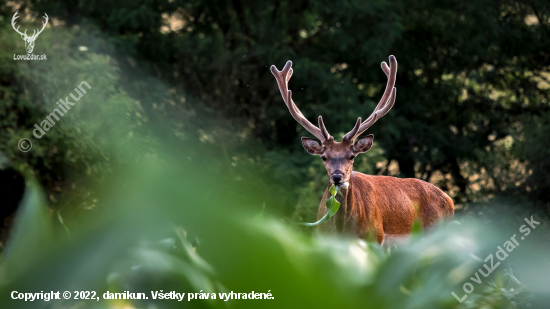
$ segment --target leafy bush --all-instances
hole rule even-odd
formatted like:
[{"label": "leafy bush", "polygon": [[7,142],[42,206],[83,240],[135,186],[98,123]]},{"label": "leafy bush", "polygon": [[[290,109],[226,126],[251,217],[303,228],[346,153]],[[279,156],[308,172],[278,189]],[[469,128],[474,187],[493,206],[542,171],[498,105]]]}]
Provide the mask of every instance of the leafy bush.
[{"label": "leafy bush", "polygon": [[[355,239],[333,238],[320,235],[307,236],[286,224],[273,219],[267,206],[265,219],[253,217],[262,208],[253,201],[257,194],[247,180],[240,182],[227,181],[233,175],[205,173],[204,168],[217,158],[192,157],[180,162],[167,160],[160,164],[140,164],[138,168],[131,167],[108,182],[101,191],[97,208],[102,210],[83,219],[60,224],[57,216],[49,217],[40,188],[30,182],[18,217],[16,229],[1,265],[0,293],[50,291],[96,291],[100,298],[105,292],[120,293],[125,291],[147,294],[148,300],[56,300],[44,304],[64,308],[166,308],[193,307],[280,308],[327,307],[354,308],[544,308],[542,302],[550,286],[539,278],[549,276],[548,248],[540,247],[531,234],[490,277],[484,279],[461,305],[450,293],[463,296],[462,286],[485,263],[479,259],[493,252],[525,223],[522,219],[516,220],[506,229],[491,229],[471,220],[443,225],[433,230],[414,234],[409,244],[386,252],[376,244]],[[252,293],[272,293],[274,300],[253,300],[191,300],[184,305],[175,300],[153,300],[151,291],[190,293]],[[1,308],[36,308],[36,303],[1,297]],[[531,233],[543,237],[548,221],[539,220],[541,225]]]},{"label": "leafy bush", "polygon": [[[0,87],[0,96],[2,96],[0,128],[4,133],[0,137],[0,154],[15,170],[24,175],[33,175],[46,190],[48,199],[53,206],[62,207],[59,202],[65,196],[89,196],[87,200],[80,200],[84,204],[67,210],[74,213],[85,207],[93,207],[94,193],[87,188],[94,183],[101,183],[113,170],[117,164],[121,164],[122,150],[141,155],[144,149],[132,149],[130,145],[139,145],[131,140],[148,138],[142,127],[146,120],[138,102],[119,87],[120,83],[117,62],[108,56],[79,50],[73,31],[65,29],[54,33],[46,31],[40,35],[41,44],[36,46],[35,52],[48,55],[47,61],[13,61],[14,50],[24,51],[24,40],[12,35],[11,25],[3,23],[1,27],[0,72],[3,81]],[[56,113],[51,119],[56,123],[39,139],[34,136],[35,124],[40,125],[59,106],[55,103],[68,97],[75,105],[61,117]],[[77,102],[68,95],[76,93],[74,89],[85,81],[91,86]],[[18,140],[28,138],[32,143],[32,150],[22,153],[18,148]],[[143,147],[147,147],[147,143],[140,143]],[[130,160],[138,160],[137,155]],[[124,160],[130,158],[124,154]]]}]

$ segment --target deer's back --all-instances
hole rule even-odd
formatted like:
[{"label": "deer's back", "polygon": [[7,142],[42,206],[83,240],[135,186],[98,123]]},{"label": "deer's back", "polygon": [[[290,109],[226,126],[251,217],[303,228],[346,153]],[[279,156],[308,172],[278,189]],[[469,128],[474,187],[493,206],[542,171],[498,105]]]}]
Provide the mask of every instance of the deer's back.
[{"label": "deer's back", "polygon": [[424,227],[428,227],[434,224],[438,219],[452,216],[454,212],[454,205],[451,199],[445,193],[435,186],[422,180],[411,178],[406,179],[387,176],[376,176],[353,172],[352,177],[353,194],[355,203],[354,208],[355,215],[359,221],[369,220],[369,213],[375,211],[378,219],[382,221],[384,233],[391,234],[408,234],[416,217],[420,216]]}]

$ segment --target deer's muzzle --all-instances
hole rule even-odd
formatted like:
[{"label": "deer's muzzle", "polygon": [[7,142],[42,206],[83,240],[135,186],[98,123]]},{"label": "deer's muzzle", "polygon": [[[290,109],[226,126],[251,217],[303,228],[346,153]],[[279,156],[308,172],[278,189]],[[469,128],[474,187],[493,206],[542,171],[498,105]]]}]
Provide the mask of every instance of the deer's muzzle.
[{"label": "deer's muzzle", "polygon": [[331,175],[331,180],[335,185],[339,185],[343,178],[343,174],[339,171],[337,171]]}]

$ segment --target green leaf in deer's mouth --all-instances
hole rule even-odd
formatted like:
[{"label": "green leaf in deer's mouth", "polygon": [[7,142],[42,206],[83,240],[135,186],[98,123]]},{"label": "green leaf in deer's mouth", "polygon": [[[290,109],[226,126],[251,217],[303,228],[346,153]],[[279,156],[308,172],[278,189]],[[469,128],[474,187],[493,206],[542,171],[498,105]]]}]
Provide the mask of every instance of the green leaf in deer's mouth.
[{"label": "green leaf in deer's mouth", "polygon": [[327,200],[326,202],[327,212],[321,219],[316,222],[312,223],[301,223],[302,225],[309,226],[315,226],[322,223],[327,222],[331,217],[335,215],[338,210],[340,206],[340,202],[337,201],[335,197],[339,190],[335,185],[333,185],[329,188],[329,193],[330,191],[331,195]]}]

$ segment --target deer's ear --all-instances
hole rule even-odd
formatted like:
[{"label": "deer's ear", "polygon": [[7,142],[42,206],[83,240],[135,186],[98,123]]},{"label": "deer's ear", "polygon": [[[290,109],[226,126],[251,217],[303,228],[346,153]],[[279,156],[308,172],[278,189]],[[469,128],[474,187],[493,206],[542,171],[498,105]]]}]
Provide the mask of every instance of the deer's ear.
[{"label": "deer's ear", "polygon": [[356,153],[362,153],[366,152],[372,147],[374,136],[371,134],[360,139],[352,146],[352,150]]},{"label": "deer's ear", "polygon": [[301,138],[303,146],[307,152],[313,155],[320,155],[324,152],[324,148],[318,141],[311,138],[305,137]]}]

